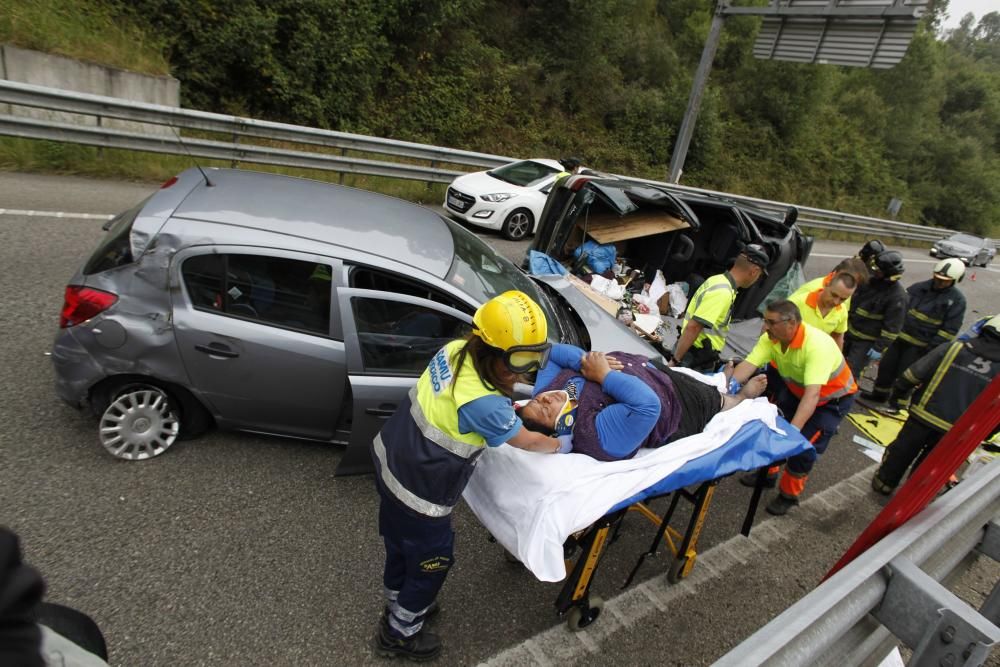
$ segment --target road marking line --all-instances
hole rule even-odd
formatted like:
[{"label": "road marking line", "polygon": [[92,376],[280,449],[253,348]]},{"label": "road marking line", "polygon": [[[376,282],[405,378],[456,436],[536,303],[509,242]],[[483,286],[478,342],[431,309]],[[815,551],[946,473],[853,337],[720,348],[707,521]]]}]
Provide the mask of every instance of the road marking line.
[{"label": "road marking line", "polygon": [[[942,260],[938,259],[929,259],[904,257],[904,263],[920,263],[935,264]],[[815,257],[837,259],[837,258],[844,259],[843,255],[836,254],[814,253],[814,252],[809,255],[810,258]],[[974,271],[978,269],[995,273],[1000,272],[1000,269],[996,269],[989,267],[967,267],[967,271]]]},{"label": "road marking line", "polygon": [[[499,667],[516,664],[544,667],[574,662],[600,651],[600,641],[620,629],[625,621],[631,624],[639,623],[646,617],[662,613],[673,598],[693,592],[702,584],[723,577],[727,571],[741,564],[741,552],[748,556],[761,545],[737,535],[698,555],[697,564],[689,577],[674,585],[667,583],[665,573],[640,583],[634,588],[606,601],[601,618],[591,627],[575,633],[568,631],[561,623],[495,655],[480,664],[486,667]],[[787,541],[794,528],[810,522],[817,512],[821,516],[835,510],[834,502],[850,496],[852,489],[866,488],[877,465],[873,464],[802,502],[800,510],[783,517],[771,517],[754,526],[753,533],[763,532],[768,535],[767,542]],[[531,662],[524,661],[528,654]],[[575,636],[576,642],[567,638]]]},{"label": "road marking line", "polygon": [[29,210],[7,209],[0,208],[0,215],[8,215],[26,217],[72,218],[83,219],[89,219],[108,220],[115,216],[111,214],[99,214],[77,213],[57,211],[45,211]]}]

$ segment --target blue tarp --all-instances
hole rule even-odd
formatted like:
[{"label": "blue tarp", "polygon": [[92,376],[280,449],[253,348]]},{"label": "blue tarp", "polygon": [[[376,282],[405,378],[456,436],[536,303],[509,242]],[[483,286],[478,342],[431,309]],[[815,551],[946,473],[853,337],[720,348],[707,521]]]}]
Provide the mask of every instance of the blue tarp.
[{"label": "blue tarp", "polygon": [[690,461],[664,479],[614,506],[608,513],[623,509],[637,502],[691,485],[718,478],[740,471],[749,471],[795,455],[812,448],[811,444],[783,418],[778,417],[777,426],[787,432],[784,436],[768,428],[763,422],[756,420],[747,423],[724,445],[696,459]]},{"label": "blue tarp", "polygon": [[530,249],[529,254],[529,273],[532,275],[563,275],[568,273],[567,269],[552,257],[544,253]]}]

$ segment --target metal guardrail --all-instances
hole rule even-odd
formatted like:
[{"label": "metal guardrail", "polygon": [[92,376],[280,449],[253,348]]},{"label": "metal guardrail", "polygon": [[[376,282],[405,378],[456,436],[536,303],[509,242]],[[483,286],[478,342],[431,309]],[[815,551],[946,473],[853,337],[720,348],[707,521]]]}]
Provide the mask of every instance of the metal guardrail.
[{"label": "metal guardrail", "polygon": [[896,644],[904,644],[913,650],[912,665],[980,665],[1000,637],[1000,582],[995,587],[978,613],[940,584],[963,572],[971,555],[979,553],[1000,561],[1000,458],[969,475],[965,480],[885,538],[718,660],[714,667],[827,665],[841,667],[878,664]]},{"label": "metal guardrail", "polygon": [[[434,169],[436,162],[479,167],[495,167],[514,160],[508,157],[368,136],[153,104],[0,80],[0,103],[38,108],[54,111],[223,134],[235,137],[233,143],[213,142],[211,153],[197,156],[241,160],[241,152],[259,148],[234,141],[238,137],[302,144],[429,161],[433,166],[416,172],[405,170],[393,173],[398,164],[385,163],[378,174],[364,166],[365,160],[350,158],[307,164],[287,164],[287,155],[270,164],[295,166],[444,182],[463,172]],[[51,121],[28,123],[24,117],[5,115],[3,133],[31,138],[42,138],[114,148],[154,150],[148,146],[159,146],[154,152],[186,153],[176,140],[164,137],[154,143],[136,142],[136,134],[103,127],[100,133],[94,132],[77,134],[67,130],[81,126]],[[42,136],[45,125],[53,128],[52,136]],[[350,163],[357,163],[361,169],[349,169]],[[184,144],[191,144],[196,140],[184,138]]]},{"label": "metal guardrail", "polygon": [[[201,158],[314,169],[442,183],[447,183],[465,171],[441,168],[440,164],[487,168],[505,164],[515,158],[414,143],[132,101],[0,80],[0,103],[96,117],[97,126],[29,118],[13,114],[0,114],[0,135],[84,144],[92,146],[191,156]],[[798,224],[804,227],[931,242],[950,234],[950,230],[795,205],[799,208]],[[791,204],[655,181],[648,181],[677,193],[722,197],[771,213],[782,214]],[[103,119],[160,125],[179,129],[217,133],[233,138],[230,142],[186,137],[152,134],[101,125]],[[247,143],[245,139],[336,149],[340,155]],[[385,161],[346,155],[350,151],[389,156],[397,161]],[[429,165],[407,164],[399,159],[425,161]]]}]

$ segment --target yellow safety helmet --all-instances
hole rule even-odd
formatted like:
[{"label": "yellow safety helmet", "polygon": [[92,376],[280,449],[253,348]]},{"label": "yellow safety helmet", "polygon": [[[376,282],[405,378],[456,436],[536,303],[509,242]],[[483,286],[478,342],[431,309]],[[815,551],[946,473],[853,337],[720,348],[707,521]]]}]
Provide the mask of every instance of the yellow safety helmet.
[{"label": "yellow safety helmet", "polygon": [[523,292],[512,290],[494,297],[481,306],[473,316],[473,333],[478,336],[488,345],[505,352],[504,361],[512,371],[522,373],[543,366],[547,360],[550,344],[547,340],[547,323],[544,313],[539,305]]}]

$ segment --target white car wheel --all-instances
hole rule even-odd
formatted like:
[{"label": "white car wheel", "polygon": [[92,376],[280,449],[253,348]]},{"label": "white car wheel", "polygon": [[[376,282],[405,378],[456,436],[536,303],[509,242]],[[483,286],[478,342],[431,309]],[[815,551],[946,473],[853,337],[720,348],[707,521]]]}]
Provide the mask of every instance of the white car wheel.
[{"label": "white car wheel", "polygon": [[150,385],[135,384],[124,387],[104,410],[100,420],[99,435],[102,446],[115,457],[127,460],[141,460],[151,458],[163,453],[176,441],[180,428],[179,415],[170,398],[163,389]]},{"label": "white car wheel", "polygon": [[517,208],[508,215],[501,228],[501,232],[504,237],[510,240],[517,241],[522,239],[530,233],[532,229],[534,221],[532,213],[528,209],[522,208]]}]

